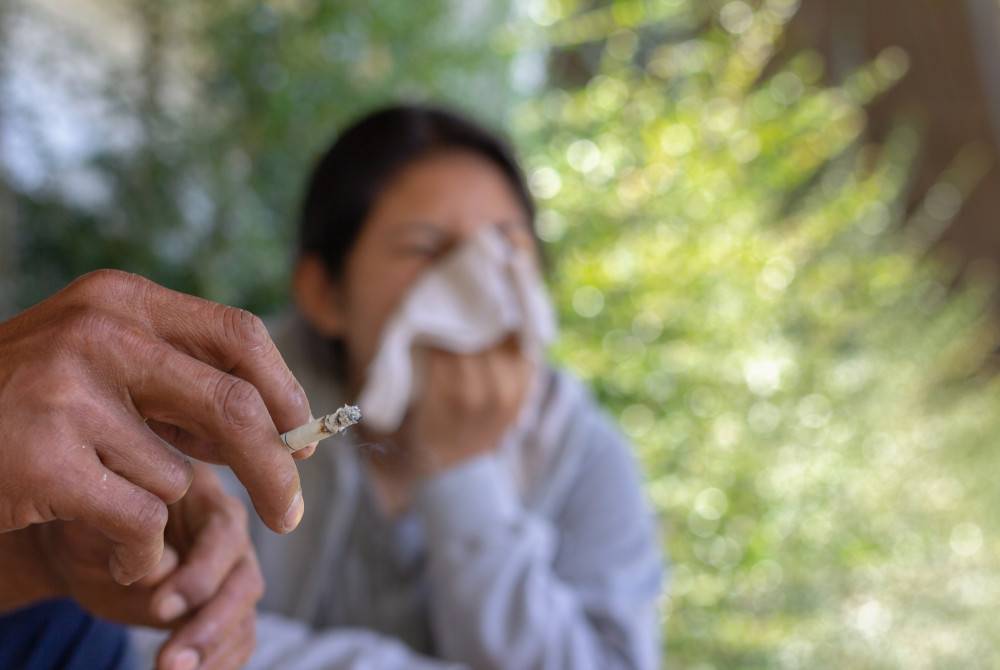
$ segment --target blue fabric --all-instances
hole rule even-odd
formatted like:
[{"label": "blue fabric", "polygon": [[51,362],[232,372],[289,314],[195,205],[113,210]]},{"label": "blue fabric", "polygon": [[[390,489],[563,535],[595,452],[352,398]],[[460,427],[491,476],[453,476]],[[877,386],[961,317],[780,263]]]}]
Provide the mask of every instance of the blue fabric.
[{"label": "blue fabric", "polygon": [[98,619],[85,612],[71,600],[54,600],[41,603],[0,616],[0,668],[7,670],[124,670],[132,668],[129,652],[127,632],[123,627]]}]

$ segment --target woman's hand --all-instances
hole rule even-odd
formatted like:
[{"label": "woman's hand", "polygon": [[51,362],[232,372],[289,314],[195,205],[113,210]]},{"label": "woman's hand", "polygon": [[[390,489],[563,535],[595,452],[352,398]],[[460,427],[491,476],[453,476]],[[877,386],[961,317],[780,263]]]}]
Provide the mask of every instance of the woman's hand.
[{"label": "woman's hand", "polygon": [[460,355],[430,348],[424,352],[425,382],[421,394],[411,409],[404,431],[404,441],[411,454],[415,468],[426,476],[450,468],[467,459],[496,448],[504,434],[516,420],[532,377],[532,366],[521,352],[517,337],[511,336],[494,348],[477,355]]},{"label": "woman's hand", "polygon": [[369,436],[374,441],[388,443],[389,449],[368,451],[368,466],[385,511],[392,515],[408,507],[415,488],[420,481],[456,466],[468,459],[497,448],[502,437],[516,420],[532,380],[534,367],[522,353],[517,338],[512,336],[495,347],[479,354],[461,355],[435,349],[423,350],[424,382],[420,394],[397,433],[389,437]]},{"label": "woman's hand", "polygon": [[101,617],[125,623],[173,629],[160,652],[157,665],[161,670],[240,668],[253,651],[255,606],[263,592],[263,580],[248,536],[246,511],[239,502],[225,493],[211,467],[196,463],[194,481],[186,496],[169,508],[163,557],[155,570],[131,586],[121,586],[111,579],[106,568],[111,545],[102,535],[81,522],[55,522],[30,527],[18,533],[34,532],[37,549],[55,586],[49,594],[72,597],[86,609]]}]

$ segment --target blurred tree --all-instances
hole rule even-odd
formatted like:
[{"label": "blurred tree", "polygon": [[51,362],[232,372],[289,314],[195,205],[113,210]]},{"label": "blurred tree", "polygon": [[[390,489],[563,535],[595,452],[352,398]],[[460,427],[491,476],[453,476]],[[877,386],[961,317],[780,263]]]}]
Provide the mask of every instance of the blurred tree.
[{"label": "blurred tree", "polygon": [[[90,268],[111,266],[140,271],[176,288],[264,311],[282,303],[297,201],[307,167],[332,138],[338,126],[375,105],[403,97],[445,100],[496,122],[509,103],[508,59],[482,46],[509,15],[506,2],[431,0],[426,2],[353,5],[302,0],[270,3],[119,0],[94,4],[117,8],[120,33],[139,44],[133,63],[119,56],[104,59],[101,90],[89,90],[105,104],[112,129],[133,137],[121,142],[102,141],[87,161],[88,176],[104,193],[98,206],[83,207],[56,187],[59,165],[46,166],[54,173],[44,188],[20,191],[24,225],[20,231],[20,255],[32,258],[32,282],[22,284],[20,303],[29,305]],[[93,61],[100,37],[78,35],[59,25],[80,43],[65,60]],[[21,13],[39,12],[55,25],[67,19],[28,1],[19,6]],[[70,73],[64,86],[74,87],[76,77]],[[44,49],[66,49],[65,40]]]},{"label": "blurred tree", "polygon": [[966,164],[966,169],[982,172],[978,185],[962,199],[951,198],[952,206],[961,207],[943,235],[943,242],[969,259],[990,258],[1000,262],[1000,227],[994,225],[1000,205],[1000,103],[991,100],[991,88],[1000,83],[997,50],[1000,33],[1000,4],[993,0],[962,0],[946,3],[929,0],[811,0],[803,5],[786,32],[787,49],[796,50],[807,47],[820,51],[828,65],[828,71],[834,79],[892,45],[905,49],[912,65],[907,76],[868,109],[869,123],[865,135],[879,141],[902,116],[921,127],[923,140],[912,171],[911,203],[919,203],[931,187],[937,186],[939,195],[947,190],[940,182],[941,173],[957,162]]},{"label": "blurred tree", "polygon": [[[986,314],[993,280],[969,273],[954,294],[955,274],[926,253],[955,209],[932,188],[910,226],[900,226],[917,139],[911,130],[898,127],[884,146],[864,145],[865,106],[905,74],[906,54],[892,48],[833,87],[823,84],[823,61],[806,51],[765,75],[796,1],[664,2],[614,2],[604,7],[549,2],[534,18],[539,41],[560,44],[560,63],[572,63],[567,81],[522,107],[513,119],[541,207],[540,226],[557,259],[554,286],[564,328],[559,357],[587,378],[639,447],[673,564],[673,581],[665,603],[668,666],[689,668],[883,668],[996,667],[998,625],[993,612],[1000,589],[993,473],[1000,388],[984,367],[998,334]],[[941,182],[960,195],[975,177],[955,168]]]},{"label": "blurred tree", "polygon": [[[994,605],[1000,592],[995,449],[1000,390],[983,365],[998,338],[985,310],[993,282],[970,271],[954,292],[955,274],[926,253],[973,177],[957,167],[929,192],[910,226],[900,226],[917,139],[906,127],[897,129],[883,146],[864,144],[865,106],[904,74],[906,54],[890,49],[834,86],[823,83],[823,61],[809,51],[768,69],[796,1],[640,0],[537,0],[516,3],[521,17],[496,33],[508,15],[503,4],[446,2],[342,4],[310,1],[194,3],[123,3],[140,43],[133,62],[116,64],[104,96],[132,139],[98,153],[88,163],[108,192],[99,205],[84,208],[56,188],[18,189],[21,211],[22,303],[35,300],[84,270],[108,264],[138,270],[180,289],[265,310],[284,302],[290,224],[307,164],[342,121],[390,97],[432,97],[455,102],[496,122],[511,108],[509,120],[541,207],[539,226],[555,257],[553,288],[565,327],[557,356],[587,379],[638,446],[674,568],[664,613],[671,668],[972,668],[1000,666]],[[521,65],[549,61],[552,79],[546,89],[512,109],[507,70],[512,60]]]}]

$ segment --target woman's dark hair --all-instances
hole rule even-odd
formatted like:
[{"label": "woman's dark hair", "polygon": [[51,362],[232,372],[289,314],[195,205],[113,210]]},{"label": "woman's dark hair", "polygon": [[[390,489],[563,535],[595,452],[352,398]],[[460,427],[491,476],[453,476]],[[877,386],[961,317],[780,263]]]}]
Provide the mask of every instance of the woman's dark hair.
[{"label": "woman's dark hair", "polygon": [[340,277],[347,258],[377,198],[392,178],[411,163],[439,151],[454,150],[470,151],[491,161],[505,175],[524,208],[533,231],[534,205],[521,170],[507,144],[495,134],[456,113],[440,108],[411,105],[398,105],[375,111],[347,128],[318,161],[310,177],[301,212],[299,254],[314,253],[320,257],[332,277]]}]

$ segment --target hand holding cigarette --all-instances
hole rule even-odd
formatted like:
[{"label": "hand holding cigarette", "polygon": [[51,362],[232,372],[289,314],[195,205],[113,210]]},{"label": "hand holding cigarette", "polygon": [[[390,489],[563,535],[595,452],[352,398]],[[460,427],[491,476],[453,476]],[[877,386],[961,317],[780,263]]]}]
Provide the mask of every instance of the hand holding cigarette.
[{"label": "hand holding cigarette", "polygon": [[0,533],[54,520],[81,520],[100,531],[112,542],[109,567],[115,580],[126,585],[154,570],[161,558],[168,505],[180,500],[191,484],[192,465],[169,445],[194,458],[229,465],[248,490],[260,518],[275,531],[286,532],[297,526],[304,509],[296,466],[278,434],[307,422],[311,417],[308,401],[259,320],[247,312],[171,291],[137,276],[115,271],[100,271],[81,278],[56,295],[0,325]]}]

